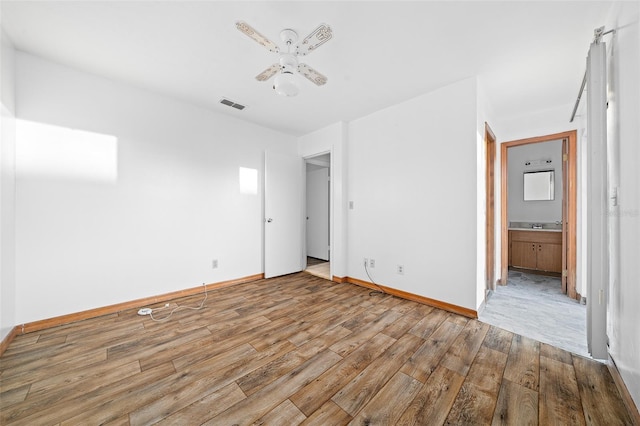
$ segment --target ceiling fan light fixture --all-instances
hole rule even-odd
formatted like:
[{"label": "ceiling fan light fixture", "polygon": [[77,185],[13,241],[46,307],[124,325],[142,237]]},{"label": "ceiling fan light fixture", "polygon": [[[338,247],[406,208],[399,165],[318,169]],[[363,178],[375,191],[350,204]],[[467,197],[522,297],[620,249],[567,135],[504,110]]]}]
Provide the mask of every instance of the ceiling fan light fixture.
[{"label": "ceiling fan light fixture", "polygon": [[295,74],[300,74],[317,86],[321,86],[327,83],[327,77],[307,65],[298,62],[298,57],[307,55],[332,38],[332,30],[328,25],[322,24],[306,37],[302,43],[298,43],[298,33],[291,29],[281,30],[280,37],[286,45],[286,51],[281,51],[277,45],[265,37],[244,21],[239,21],[235,24],[239,30],[259,44],[271,51],[279,54],[279,62],[273,64],[256,76],[255,79],[262,82],[266,81],[275,76],[273,88],[276,93],[283,96],[292,97],[298,95],[299,89]]},{"label": "ceiling fan light fixture", "polygon": [[294,74],[290,71],[284,71],[276,76],[273,87],[277,94],[283,96],[292,97],[297,95],[299,91],[299,87]]}]

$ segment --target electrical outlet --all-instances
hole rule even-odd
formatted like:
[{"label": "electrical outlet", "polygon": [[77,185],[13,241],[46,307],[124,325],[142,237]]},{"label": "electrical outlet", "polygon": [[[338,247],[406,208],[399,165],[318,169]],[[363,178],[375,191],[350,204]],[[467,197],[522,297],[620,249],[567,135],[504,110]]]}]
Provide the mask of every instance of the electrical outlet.
[{"label": "electrical outlet", "polygon": [[375,260],[373,259],[369,259],[369,267],[371,268],[375,268]]},{"label": "electrical outlet", "polygon": [[218,268],[218,261],[217,259],[213,259],[212,264],[212,268],[214,269]]},{"label": "electrical outlet", "polygon": [[404,266],[402,265],[397,265],[397,274],[403,275],[404,273]]}]

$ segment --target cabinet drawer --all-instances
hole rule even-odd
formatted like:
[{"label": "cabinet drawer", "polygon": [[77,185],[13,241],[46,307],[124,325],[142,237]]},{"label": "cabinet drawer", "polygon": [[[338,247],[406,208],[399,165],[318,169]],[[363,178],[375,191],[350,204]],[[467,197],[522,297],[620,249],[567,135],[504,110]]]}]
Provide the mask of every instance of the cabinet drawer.
[{"label": "cabinet drawer", "polygon": [[513,231],[509,231],[509,236],[511,241],[531,242],[540,243],[562,244],[562,232],[538,231],[515,231],[511,230]]}]

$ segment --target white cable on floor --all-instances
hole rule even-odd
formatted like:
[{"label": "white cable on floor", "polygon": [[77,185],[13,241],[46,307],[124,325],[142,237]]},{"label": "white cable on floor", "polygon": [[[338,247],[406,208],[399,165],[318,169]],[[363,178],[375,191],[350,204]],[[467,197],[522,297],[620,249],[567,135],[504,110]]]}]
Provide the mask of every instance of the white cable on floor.
[{"label": "white cable on floor", "polygon": [[157,310],[166,309],[162,308],[153,309],[149,315],[153,321],[158,322],[166,321],[171,317],[173,313],[180,309],[199,310],[203,308],[208,296],[207,289],[205,284],[203,284],[204,288],[204,294],[205,294],[204,298],[198,307],[194,307],[182,306],[178,305],[170,311],[169,315],[163,318],[157,319],[153,317],[153,312]]}]

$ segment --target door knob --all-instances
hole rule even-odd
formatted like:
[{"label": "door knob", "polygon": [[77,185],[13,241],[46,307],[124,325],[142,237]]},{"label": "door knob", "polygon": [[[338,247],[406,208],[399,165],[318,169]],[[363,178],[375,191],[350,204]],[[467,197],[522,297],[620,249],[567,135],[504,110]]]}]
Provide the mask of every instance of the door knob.
[{"label": "door knob", "polygon": [[266,221],[269,223],[270,223],[274,220],[272,218],[268,218]]}]

